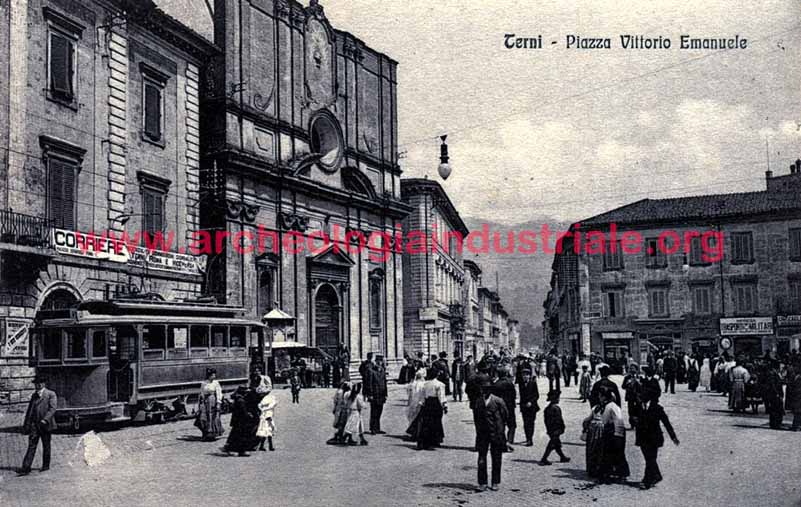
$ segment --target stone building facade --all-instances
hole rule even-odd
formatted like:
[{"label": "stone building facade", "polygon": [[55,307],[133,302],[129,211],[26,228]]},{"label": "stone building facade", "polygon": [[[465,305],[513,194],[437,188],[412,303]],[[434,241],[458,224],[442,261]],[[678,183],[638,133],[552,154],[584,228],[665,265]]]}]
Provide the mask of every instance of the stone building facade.
[{"label": "stone building facade", "polygon": [[313,0],[307,8],[292,0],[214,1],[215,43],[225,51],[211,63],[202,79],[203,167],[209,169],[201,183],[211,202],[202,215],[203,227],[230,234],[244,249],[229,241],[209,260],[210,288],[220,302],[243,306],[257,319],[276,307],[295,319],[287,338],[333,353],[346,346],[354,366],[370,352],[386,356],[391,369],[399,366],[404,350],[402,260],[394,239],[410,208],[401,201],[400,169],[397,154],[397,63],[389,57],[368,47],[357,36],[332,28],[321,5]]},{"label": "stone building facade", "polygon": [[[201,65],[218,50],[211,44],[146,1],[101,0],[16,0],[0,3],[0,404],[26,402],[34,372],[28,365],[29,348],[28,331],[38,311],[68,307],[81,300],[102,298],[117,290],[152,292],[168,300],[196,295],[201,288],[203,262],[191,257],[181,258],[193,267],[176,269],[172,263],[185,240],[199,225],[199,81]],[[117,234],[165,231],[176,238],[169,252],[146,256],[142,252],[85,240],[88,232]]]},{"label": "stone building facade", "polygon": [[[548,341],[564,351],[581,353],[598,352],[613,362],[630,353],[637,360],[643,360],[649,351],[661,348],[706,353],[728,352],[760,354],[771,349],[781,353],[798,348],[801,331],[801,160],[784,176],[766,175],[766,190],[755,192],[639,201],[580,222],[581,231],[600,230],[610,239],[614,227],[618,240],[628,231],[637,232],[644,240],[642,252],[628,254],[623,252],[587,253],[583,247],[578,255],[573,250],[573,239],[566,239],[562,254],[555,254],[551,289],[545,302]],[[655,243],[661,235],[680,238],[682,247],[669,254],[673,239],[665,239],[666,251]],[[579,231],[579,224],[572,225],[571,232]],[[716,243],[716,237],[723,237],[723,243]],[[704,233],[709,242],[704,246]]]},{"label": "stone building facade", "polygon": [[463,243],[469,232],[441,185],[433,180],[423,179],[405,179],[401,181],[402,200],[413,209],[403,223],[403,232],[407,242],[414,241],[416,236],[424,236],[420,251],[404,248],[403,260],[404,282],[403,288],[404,300],[403,322],[406,334],[407,351],[411,356],[422,351],[426,357],[445,351],[450,357],[471,353],[465,349],[465,331],[466,309],[464,305],[463,287],[467,279],[462,253]]},{"label": "stone building facade", "polygon": [[465,323],[464,330],[465,353],[470,354],[476,357],[486,349],[483,327],[483,318],[481,313],[481,309],[479,295],[479,289],[481,285],[481,268],[473,261],[466,259],[464,261],[465,273],[465,280],[463,294],[463,303]]}]

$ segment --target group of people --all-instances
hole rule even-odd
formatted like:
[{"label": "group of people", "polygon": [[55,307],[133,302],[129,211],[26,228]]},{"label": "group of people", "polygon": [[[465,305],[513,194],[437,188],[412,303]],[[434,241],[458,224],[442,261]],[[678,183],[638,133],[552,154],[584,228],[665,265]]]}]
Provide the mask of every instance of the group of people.
[{"label": "group of people", "polygon": [[368,353],[366,360],[360,364],[359,371],[361,382],[355,382],[345,381],[340,383],[333,399],[333,409],[335,434],[327,443],[334,445],[369,445],[364,435],[365,429],[362,414],[369,404],[370,411],[369,431],[372,435],[385,434],[381,427],[381,419],[384,405],[388,396],[386,367],[383,356]]}]

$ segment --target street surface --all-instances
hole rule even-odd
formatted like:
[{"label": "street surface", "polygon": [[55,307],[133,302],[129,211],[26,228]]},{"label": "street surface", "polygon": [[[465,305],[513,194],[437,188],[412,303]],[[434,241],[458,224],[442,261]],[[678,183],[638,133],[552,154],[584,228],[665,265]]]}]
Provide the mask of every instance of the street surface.
[{"label": "street surface", "polygon": [[[586,480],[580,423],[590,408],[578,402],[575,387],[564,389],[561,404],[567,428],[562,440],[572,463],[542,467],[537,464],[547,441],[540,411],[538,415],[534,448],[516,445],[513,453],[504,455],[501,491],[476,493],[476,455],[470,451],[475,435],[467,402],[449,404],[444,448],[432,451],[418,451],[401,437],[405,428],[405,388],[392,385],[381,423],[388,435],[368,436],[368,447],[338,447],[324,444],[333,435],[331,409],[332,389],[311,389],[301,392],[301,405],[291,405],[289,390],[278,390],[276,452],[254,452],[248,458],[230,457],[220,451],[224,439],[213,443],[200,442],[191,421],[143,426],[129,426],[97,433],[113,454],[105,463],[90,468],[81,457],[80,435],[54,434],[52,469],[39,474],[40,449],[31,476],[16,477],[26,446],[26,437],[10,430],[0,430],[0,506],[73,506],[322,505],[433,505],[531,505],[666,506],[801,506],[801,433],[768,430],[767,415],[732,415],[726,408],[725,399],[718,395],[688,392],[685,385],[677,387],[677,394],[661,397],[682,444],[678,448],[668,441],[659,456],[664,481],[648,492],[637,489],[644,463],[632,431],[627,433],[627,454],[632,473],[629,484],[600,486]],[[518,440],[523,441],[522,421],[518,412]],[[547,380],[539,379],[540,394],[547,392]],[[230,416],[223,417],[226,430]]]}]

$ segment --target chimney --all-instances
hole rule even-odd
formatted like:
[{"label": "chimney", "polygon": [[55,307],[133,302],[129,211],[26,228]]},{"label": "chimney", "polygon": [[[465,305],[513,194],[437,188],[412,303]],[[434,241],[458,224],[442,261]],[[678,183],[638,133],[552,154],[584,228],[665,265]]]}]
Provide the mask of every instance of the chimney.
[{"label": "chimney", "polygon": [[766,181],[771,179],[773,176],[773,172],[770,170],[766,170],[765,173]]}]

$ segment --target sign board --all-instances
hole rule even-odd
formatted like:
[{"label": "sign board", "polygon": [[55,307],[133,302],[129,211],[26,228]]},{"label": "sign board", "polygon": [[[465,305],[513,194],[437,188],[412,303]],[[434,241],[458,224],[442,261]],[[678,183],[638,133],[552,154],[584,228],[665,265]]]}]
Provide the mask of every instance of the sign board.
[{"label": "sign board", "polygon": [[776,322],[778,327],[801,327],[801,315],[780,315],[776,317]]},{"label": "sign board", "polygon": [[52,229],[52,242],[57,252],[66,255],[99,259],[122,263],[128,262],[130,256],[128,248],[122,240],[110,238],[106,235],[89,234],[61,229]]},{"label": "sign board", "polygon": [[430,307],[426,308],[419,308],[419,319],[422,321],[433,321],[437,320],[438,316],[438,309],[435,307]]},{"label": "sign board", "polygon": [[592,319],[600,319],[602,316],[601,312],[582,312],[582,318],[589,320]]},{"label": "sign board", "polygon": [[6,319],[2,331],[2,343],[0,343],[0,354],[4,357],[17,357],[24,358],[29,356],[29,352],[28,321],[10,319]]},{"label": "sign board", "polygon": [[773,319],[770,317],[746,317],[742,318],[720,318],[720,329],[721,335],[737,336],[750,335],[771,335],[774,333],[773,324]]},{"label": "sign board", "polygon": [[626,340],[633,339],[633,332],[602,332],[602,337],[604,340],[609,339],[613,339]]},{"label": "sign board", "polygon": [[174,348],[179,349],[185,349],[187,346],[187,327],[173,327]]},{"label": "sign board", "polygon": [[130,265],[145,268],[149,270],[160,271],[165,271],[182,274],[199,275],[205,273],[206,263],[206,256],[195,256],[171,252],[155,251],[149,251],[141,246],[134,249],[128,264]]}]

